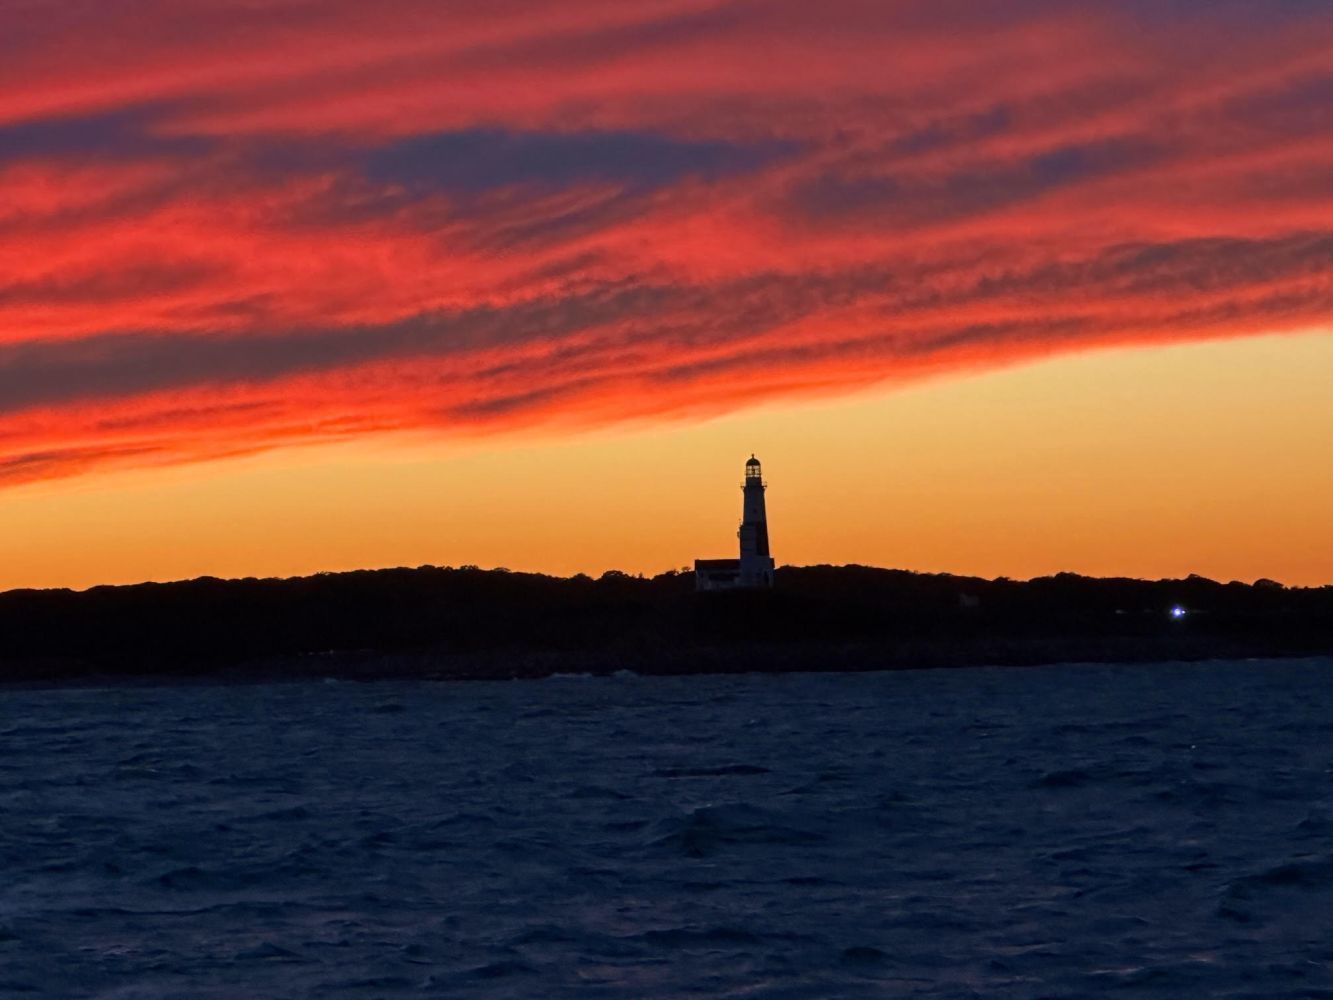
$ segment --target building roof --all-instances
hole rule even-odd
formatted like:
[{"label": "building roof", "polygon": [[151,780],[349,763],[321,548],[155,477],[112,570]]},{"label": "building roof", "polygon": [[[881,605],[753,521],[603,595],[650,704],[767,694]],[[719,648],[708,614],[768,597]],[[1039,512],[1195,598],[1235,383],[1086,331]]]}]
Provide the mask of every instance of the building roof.
[{"label": "building roof", "polygon": [[740,559],[695,559],[695,571],[717,571],[740,572]]},{"label": "building roof", "polygon": [[756,466],[760,465],[760,463],[753,453],[750,458],[746,463],[747,467],[750,466]]}]

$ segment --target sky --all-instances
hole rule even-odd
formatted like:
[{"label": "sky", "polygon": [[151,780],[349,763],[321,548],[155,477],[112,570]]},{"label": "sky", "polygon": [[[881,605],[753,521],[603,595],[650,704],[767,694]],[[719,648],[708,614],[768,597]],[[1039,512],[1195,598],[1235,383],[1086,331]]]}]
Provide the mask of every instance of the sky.
[{"label": "sky", "polygon": [[202,575],[280,575],[368,566],[471,563],[550,572],[659,571],[733,550],[743,461],[754,451],[766,464],[773,549],[779,563],[849,562],[1019,578],[1052,572],[1333,582],[1333,7],[1321,0],[607,0],[453,2],[428,0],[6,0],[0,4],[0,587],[75,586]]}]

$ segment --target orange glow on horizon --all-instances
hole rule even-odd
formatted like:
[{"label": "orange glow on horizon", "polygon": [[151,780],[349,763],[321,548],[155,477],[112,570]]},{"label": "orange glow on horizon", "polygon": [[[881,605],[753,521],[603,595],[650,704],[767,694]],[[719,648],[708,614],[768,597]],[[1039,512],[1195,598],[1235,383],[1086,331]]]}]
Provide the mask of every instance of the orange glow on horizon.
[{"label": "orange glow on horizon", "polygon": [[1293,585],[1333,584],[1333,522],[1327,514],[1333,471],[1322,457],[1333,415],[1325,378],[1333,366],[1333,334],[1312,334],[1064,358],[1013,370],[794,407],[769,406],[716,420],[532,440],[512,435],[477,444],[404,440],[266,455],[216,464],[60,480],[8,490],[0,546],[6,554],[0,586],[73,586],[199,576],[289,575],[372,566],[476,564],[567,575],[613,568],[650,574],[731,552],[739,509],[740,469],[751,450],[765,462],[774,550],[780,564],[851,563],[1020,578],[1062,571],[1158,578],[1196,573],[1223,580],[1271,577]]}]

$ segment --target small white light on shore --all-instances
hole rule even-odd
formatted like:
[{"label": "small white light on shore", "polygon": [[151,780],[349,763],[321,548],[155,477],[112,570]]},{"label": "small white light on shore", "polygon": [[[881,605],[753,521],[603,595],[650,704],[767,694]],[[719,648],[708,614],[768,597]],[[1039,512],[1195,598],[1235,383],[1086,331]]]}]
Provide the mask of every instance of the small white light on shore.
[{"label": "small white light on shore", "polygon": [[1186,609],[1181,606],[1177,605],[1171,608],[1170,615],[1173,619],[1181,619],[1185,617],[1187,613]]}]

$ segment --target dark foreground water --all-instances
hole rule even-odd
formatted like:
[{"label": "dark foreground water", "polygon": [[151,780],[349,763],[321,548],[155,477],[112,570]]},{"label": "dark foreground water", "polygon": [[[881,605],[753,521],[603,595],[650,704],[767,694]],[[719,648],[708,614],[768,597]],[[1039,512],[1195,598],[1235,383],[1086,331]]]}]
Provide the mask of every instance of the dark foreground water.
[{"label": "dark foreground water", "polygon": [[733,996],[1333,996],[1333,661],[1121,668],[1099,667],[740,677],[567,679],[503,684],[384,683],[0,692],[0,995],[60,997]]}]

